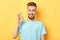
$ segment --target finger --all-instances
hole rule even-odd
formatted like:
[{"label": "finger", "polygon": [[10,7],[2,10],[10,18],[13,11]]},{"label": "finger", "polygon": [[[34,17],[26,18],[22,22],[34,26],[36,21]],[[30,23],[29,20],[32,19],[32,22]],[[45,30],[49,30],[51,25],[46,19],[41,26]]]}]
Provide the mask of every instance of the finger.
[{"label": "finger", "polygon": [[20,14],[18,14],[17,17],[20,18],[23,16]]}]

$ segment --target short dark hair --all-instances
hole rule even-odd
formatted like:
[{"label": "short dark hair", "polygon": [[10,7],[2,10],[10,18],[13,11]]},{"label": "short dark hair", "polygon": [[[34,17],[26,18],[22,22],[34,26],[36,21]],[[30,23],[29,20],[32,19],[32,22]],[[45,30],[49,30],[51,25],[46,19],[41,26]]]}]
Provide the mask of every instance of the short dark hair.
[{"label": "short dark hair", "polygon": [[36,3],[32,2],[30,2],[26,5],[29,6],[33,6],[37,7]]}]

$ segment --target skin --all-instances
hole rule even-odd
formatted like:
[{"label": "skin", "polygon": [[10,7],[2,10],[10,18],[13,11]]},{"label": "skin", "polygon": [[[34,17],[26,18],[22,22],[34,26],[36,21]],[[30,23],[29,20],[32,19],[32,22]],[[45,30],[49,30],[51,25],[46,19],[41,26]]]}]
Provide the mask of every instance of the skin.
[{"label": "skin", "polygon": [[[27,6],[27,10],[28,18],[27,20],[29,21],[33,21],[34,20],[37,8],[34,6]],[[13,39],[17,39],[16,38],[18,34],[18,24],[22,22],[23,20],[23,16],[22,18],[21,14],[17,14],[18,22],[17,20],[16,26],[14,30],[12,35]],[[44,35],[41,35],[41,40],[44,40]]]}]

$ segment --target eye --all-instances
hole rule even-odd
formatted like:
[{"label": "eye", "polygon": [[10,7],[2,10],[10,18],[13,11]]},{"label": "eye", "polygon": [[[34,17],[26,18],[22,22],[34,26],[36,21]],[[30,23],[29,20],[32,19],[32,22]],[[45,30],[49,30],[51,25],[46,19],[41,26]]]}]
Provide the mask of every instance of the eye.
[{"label": "eye", "polygon": [[27,11],[32,11],[30,9]]},{"label": "eye", "polygon": [[36,11],[34,9],[31,11]]}]

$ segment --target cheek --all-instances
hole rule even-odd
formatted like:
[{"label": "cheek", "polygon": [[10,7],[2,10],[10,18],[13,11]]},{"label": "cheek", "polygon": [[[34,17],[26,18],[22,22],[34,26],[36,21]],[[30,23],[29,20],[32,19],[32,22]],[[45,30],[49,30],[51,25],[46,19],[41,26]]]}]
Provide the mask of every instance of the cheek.
[{"label": "cheek", "polygon": [[28,11],[28,14],[30,14],[32,13]]},{"label": "cheek", "polygon": [[31,12],[35,15],[35,11]]}]

